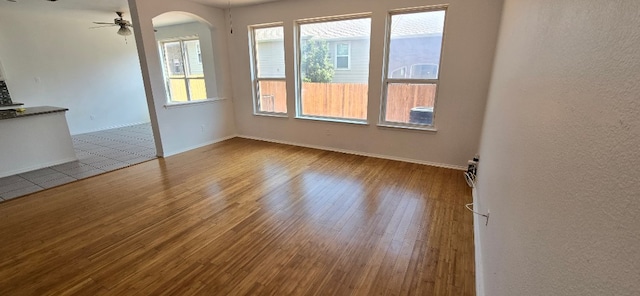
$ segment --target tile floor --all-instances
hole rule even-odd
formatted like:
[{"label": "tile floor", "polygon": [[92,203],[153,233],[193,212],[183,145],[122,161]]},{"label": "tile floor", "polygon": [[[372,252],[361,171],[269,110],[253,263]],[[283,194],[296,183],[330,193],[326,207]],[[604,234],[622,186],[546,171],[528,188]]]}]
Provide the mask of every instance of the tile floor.
[{"label": "tile floor", "polygon": [[118,169],[136,164],[156,158],[156,151],[151,126],[148,122],[147,124],[143,124],[78,135],[72,137],[74,147],[78,161],[71,162],[46,168],[6,177],[0,179],[0,202],[42,190]]}]

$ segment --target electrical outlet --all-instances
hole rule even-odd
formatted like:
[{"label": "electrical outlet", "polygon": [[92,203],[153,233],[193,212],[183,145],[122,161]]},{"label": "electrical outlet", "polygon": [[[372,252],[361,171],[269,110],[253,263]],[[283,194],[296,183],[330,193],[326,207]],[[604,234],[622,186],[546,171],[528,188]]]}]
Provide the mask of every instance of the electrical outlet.
[{"label": "electrical outlet", "polygon": [[94,115],[90,115],[90,120],[95,120],[95,116]]}]

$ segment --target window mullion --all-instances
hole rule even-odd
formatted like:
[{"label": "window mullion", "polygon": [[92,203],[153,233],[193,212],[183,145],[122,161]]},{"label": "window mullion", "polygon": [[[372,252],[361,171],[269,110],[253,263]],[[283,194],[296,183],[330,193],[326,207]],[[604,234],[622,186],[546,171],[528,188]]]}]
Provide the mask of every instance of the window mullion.
[{"label": "window mullion", "polygon": [[186,88],[187,98],[188,101],[192,101],[190,86],[190,82],[187,74],[190,71],[189,66],[187,62],[185,46],[184,40],[180,40],[180,47],[182,59],[184,76],[185,88]]}]

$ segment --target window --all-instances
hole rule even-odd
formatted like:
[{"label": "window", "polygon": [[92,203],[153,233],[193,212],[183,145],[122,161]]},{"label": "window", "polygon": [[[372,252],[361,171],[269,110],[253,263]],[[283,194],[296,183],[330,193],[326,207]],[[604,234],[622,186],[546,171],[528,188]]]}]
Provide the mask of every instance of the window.
[{"label": "window", "polygon": [[[371,19],[369,14],[361,14],[347,17],[337,17],[297,21],[297,91],[296,102],[298,118],[305,118],[359,123],[366,122],[367,114],[369,67],[369,56],[371,25]],[[335,71],[348,69],[350,71]]]},{"label": "window", "polygon": [[391,72],[390,77],[391,78],[405,78],[407,73],[407,67],[401,67]]},{"label": "window", "polygon": [[415,64],[417,65],[412,65],[411,70],[411,78],[424,79],[437,79],[438,75],[438,65],[432,64]]},{"label": "window", "polygon": [[287,98],[285,68],[284,37],[284,30],[282,24],[269,24],[271,25],[250,26],[251,38],[252,78],[254,89],[254,114],[287,114]]},{"label": "window", "polygon": [[162,57],[167,94],[170,103],[185,102],[203,100],[207,99],[207,95],[204,76],[203,66],[201,62],[200,44],[198,39],[193,37],[174,40],[160,41],[160,45]]},{"label": "window", "polygon": [[428,129],[434,126],[434,117],[436,97],[439,81],[439,68],[441,57],[445,18],[445,7],[428,8],[394,11],[390,13],[390,19],[387,37],[387,46],[386,67],[382,103],[381,121],[382,125],[403,126]]},{"label": "window", "polygon": [[202,55],[200,47],[200,46],[199,42],[196,47],[197,55],[198,59],[198,63],[201,64],[202,64]]},{"label": "window", "polygon": [[350,67],[350,44],[348,43],[337,43],[336,46],[336,69],[341,70],[348,70]]}]

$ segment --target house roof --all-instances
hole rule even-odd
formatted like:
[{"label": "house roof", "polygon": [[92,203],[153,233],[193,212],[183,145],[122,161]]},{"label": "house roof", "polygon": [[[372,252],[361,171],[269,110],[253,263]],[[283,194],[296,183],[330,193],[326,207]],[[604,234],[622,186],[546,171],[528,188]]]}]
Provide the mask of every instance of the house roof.
[{"label": "house roof", "polygon": [[[430,11],[425,12],[406,14],[398,14],[392,16],[392,38],[415,36],[420,36],[439,35],[443,33],[445,11]],[[328,22],[301,24],[301,37],[312,37],[322,39],[347,39],[365,37],[370,35],[371,25],[371,20],[367,18],[361,19],[344,20]],[[256,40],[260,41],[279,40],[283,39],[283,31],[281,27],[263,28],[256,30]]]}]

